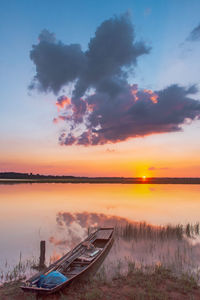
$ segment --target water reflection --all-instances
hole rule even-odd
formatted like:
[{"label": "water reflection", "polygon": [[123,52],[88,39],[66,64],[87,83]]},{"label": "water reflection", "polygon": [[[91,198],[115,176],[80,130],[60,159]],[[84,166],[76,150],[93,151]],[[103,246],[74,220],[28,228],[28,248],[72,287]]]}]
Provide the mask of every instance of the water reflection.
[{"label": "water reflection", "polygon": [[[20,251],[23,259],[39,256],[39,243],[41,239],[47,241],[47,260],[56,258],[67,251],[86,236],[88,227],[115,225],[117,223],[123,224],[144,221],[150,224],[161,225],[183,223],[195,223],[199,221],[200,202],[199,198],[200,186],[196,185],[149,185],[95,184],[22,184],[18,185],[0,185],[0,235],[1,239],[0,248],[0,268],[7,262],[12,265],[19,261]],[[165,261],[168,251],[172,260],[181,253],[179,249],[186,249],[191,250],[192,255],[187,254],[183,260],[192,262],[193,257],[199,261],[199,246],[198,242],[193,246],[187,239],[177,240],[175,244],[171,239],[159,241],[159,244],[151,239],[145,241],[137,240],[128,241],[121,236],[113,248],[109,259],[129,256],[140,264],[142,257],[148,262],[154,262]]]},{"label": "water reflection", "polygon": [[[124,225],[127,223],[127,219],[122,217],[112,216],[101,213],[91,213],[85,212],[81,213],[59,212],[57,215],[56,220],[57,224],[56,237],[52,236],[49,238],[49,242],[57,246],[68,248],[70,249],[78,243],[85,238],[88,233],[92,228],[105,227],[115,227],[117,224]],[[58,236],[64,236],[68,239],[59,239]]]},{"label": "water reflection", "polygon": [[[52,263],[59,258],[87,236],[88,232],[88,227],[92,232],[98,227],[115,227],[115,240],[112,248],[102,267],[105,276],[109,279],[115,277],[117,273],[125,274],[128,270],[130,263],[134,264],[137,268],[144,268],[148,266],[162,265],[166,267],[170,267],[175,273],[179,274],[183,272],[188,272],[198,277],[200,269],[200,229],[199,224],[182,226],[180,225],[164,225],[166,226],[148,224],[144,222],[135,222],[122,217],[112,216],[102,214],[85,212],[81,213],[59,212],[56,217],[56,226],[55,235],[51,235],[48,239],[51,246],[50,255],[47,260]],[[31,263],[29,259],[28,261],[22,261],[22,267],[16,274],[20,276],[33,274],[34,272],[31,268]],[[5,273],[14,274],[11,267],[9,271],[5,269],[2,273],[2,282],[5,278]]]},{"label": "water reflection", "polygon": [[[114,276],[120,266],[120,272],[123,273],[127,271],[129,262],[133,262],[137,266],[149,266],[161,264],[172,269],[178,273],[185,271],[197,274],[199,270],[200,252],[200,236],[199,223],[193,226],[189,225],[185,226],[177,225],[172,225],[164,226],[148,224],[144,222],[136,222],[120,217],[88,212],[79,213],[59,212],[56,218],[58,229],[56,238],[51,236],[49,240],[55,247],[58,254],[66,249],[72,247],[86,237],[88,228],[105,227],[110,227],[112,226],[116,228],[116,233],[115,242],[109,256],[104,264],[107,276],[111,277]],[[63,234],[64,231],[66,237],[59,238],[59,234]]]}]

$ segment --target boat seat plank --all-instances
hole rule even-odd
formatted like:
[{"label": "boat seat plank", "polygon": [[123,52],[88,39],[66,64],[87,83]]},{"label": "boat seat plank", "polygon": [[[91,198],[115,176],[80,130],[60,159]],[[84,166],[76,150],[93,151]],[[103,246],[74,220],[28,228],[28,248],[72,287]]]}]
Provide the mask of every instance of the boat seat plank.
[{"label": "boat seat plank", "polygon": [[91,263],[91,261],[76,261],[78,262],[73,262],[72,266],[73,265],[87,265]]},{"label": "boat seat plank", "polygon": [[113,230],[99,230],[96,235],[96,239],[103,239],[108,240],[109,239],[111,234],[112,234]]}]

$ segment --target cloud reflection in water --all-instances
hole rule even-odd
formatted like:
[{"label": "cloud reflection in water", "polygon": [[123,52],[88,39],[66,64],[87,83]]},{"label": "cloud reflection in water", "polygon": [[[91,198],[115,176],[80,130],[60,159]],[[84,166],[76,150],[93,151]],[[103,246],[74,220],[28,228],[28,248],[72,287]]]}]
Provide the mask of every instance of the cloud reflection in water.
[{"label": "cloud reflection in water", "polygon": [[191,228],[191,237],[187,236],[183,227],[179,225],[177,226],[157,226],[139,222],[134,222],[127,219],[116,216],[87,212],[79,213],[59,212],[56,219],[58,230],[56,236],[49,237],[49,242],[54,245],[57,253],[64,253],[69,250],[86,237],[88,233],[88,228],[107,227],[113,226],[117,228],[115,242],[109,254],[104,263],[104,267],[106,271],[107,276],[112,277],[119,268],[122,273],[126,272],[128,268],[128,262],[134,262],[136,266],[151,266],[157,264],[161,264],[173,268],[175,272],[189,271],[197,273],[200,267],[197,263],[200,259],[200,246],[199,233],[194,233],[192,237],[193,228]]}]

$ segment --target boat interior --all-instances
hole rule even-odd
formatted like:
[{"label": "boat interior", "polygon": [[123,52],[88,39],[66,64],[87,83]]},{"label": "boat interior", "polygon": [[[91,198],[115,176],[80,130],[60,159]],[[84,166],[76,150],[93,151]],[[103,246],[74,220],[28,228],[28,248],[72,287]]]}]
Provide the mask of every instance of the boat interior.
[{"label": "boat interior", "polygon": [[100,254],[103,249],[103,248],[92,247],[94,248],[89,250],[86,249],[83,254],[82,254],[78,257],[66,268],[64,263],[60,268],[57,269],[57,270],[68,278],[70,279],[71,278],[81,272],[89,266],[96,257]]},{"label": "boat interior", "polygon": [[94,240],[92,241],[88,241],[88,244],[83,251],[83,253],[78,256],[66,269],[66,264],[64,264],[57,270],[60,272],[64,275],[69,279],[81,272],[88,267],[97,256],[99,256],[102,251],[105,247],[109,240],[111,234],[113,230],[99,230],[96,235]]},{"label": "boat interior", "polygon": [[[87,268],[102,252],[103,250],[106,246],[109,241],[110,237],[113,233],[113,229],[101,229],[96,232],[96,233],[92,238],[87,240],[87,241],[81,243],[79,248],[75,249],[70,253],[72,254],[68,256],[64,259],[60,261],[62,262],[54,265],[56,266],[52,268],[51,271],[58,271],[69,279],[77,275]],[[38,280],[29,281],[29,286],[34,287],[32,288],[37,287],[37,283],[39,279],[39,277],[38,276]],[[49,273],[44,271],[43,274],[45,275]]]}]

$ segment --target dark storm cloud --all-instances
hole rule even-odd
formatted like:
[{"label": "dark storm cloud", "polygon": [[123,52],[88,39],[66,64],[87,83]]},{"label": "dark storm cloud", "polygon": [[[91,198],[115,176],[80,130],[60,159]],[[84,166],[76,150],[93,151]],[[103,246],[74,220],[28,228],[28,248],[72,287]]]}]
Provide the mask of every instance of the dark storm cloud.
[{"label": "dark storm cloud", "polygon": [[148,53],[150,49],[142,42],[134,42],[135,37],[133,27],[128,16],[123,14],[122,16],[109,19],[102,23],[97,29],[94,37],[89,41],[88,49],[85,54],[87,59],[87,67],[84,73],[82,73],[76,86],[75,92],[75,96],[83,96],[84,92],[91,86],[96,88],[99,90],[103,89],[108,93],[112,93],[112,92],[116,85],[116,79],[126,77],[127,73],[124,68],[130,68],[130,66],[135,65],[139,56]]},{"label": "dark storm cloud", "polygon": [[194,28],[190,33],[187,39],[189,41],[199,41],[200,39],[200,24]]},{"label": "dark storm cloud", "polygon": [[54,33],[50,33],[47,29],[43,29],[39,35],[38,38],[38,39],[41,43],[42,41],[44,42],[55,43],[56,41],[55,35]]},{"label": "dark storm cloud", "polygon": [[33,46],[29,56],[36,66],[36,74],[30,88],[37,87],[43,91],[49,90],[57,93],[64,86],[68,83],[76,79],[77,83],[74,92],[74,102],[76,105],[76,98],[83,96],[86,90],[91,87],[104,86],[109,92],[109,88],[113,89],[112,85],[116,76],[121,77],[126,76],[126,71],[121,68],[127,68],[136,63],[139,56],[143,54],[148,53],[150,49],[142,42],[134,42],[135,37],[133,27],[127,14],[112,18],[102,23],[97,29],[94,37],[90,40],[87,51],[83,52],[80,45],[76,44],[66,45],[59,41],[57,42],[54,35],[47,30],[43,30],[39,36],[39,44]]},{"label": "dark storm cloud", "polygon": [[30,86],[31,89],[36,87],[45,92],[52,91],[57,94],[61,88],[68,83],[76,79],[79,75],[81,71],[84,67],[85,61],[85,56],[81,49],[80,45],[76,44],[66,45],[61,42],[55,40],[54,35],[46,30],[43,30],[39,36],[39,44],[33,46],[30,55],[31,60],[33,61],[36,67],[36,74]]},{"label": "dark storm cloud", "polygon": [[61,140],[61,144],[72,144],[91,145],[104,144],[108,142],[114,143],[135,137],[158,133],[173,132],[182,130],[181,126],[188,120],[193,120],[200,117],[200,102],[192,99],[190,95],[196,92],[196,88],[193,86],[186,88],[176,85],[172,85],[164,89],[154,93],[150,90],[136,90],[136,88],[132,86],[127,86],[118,94],[114,97],[109,96],[107,93],[97,93],[85,99],[88,107],[91,107],[91,111],[88,117],[85,131],[81,135],[74,137],[71,132],[70,135],[64,135]]},{"label": "dark storm cloud", "polygon": [[157,133],[180,131],[186,120],[193,120],[200,117],[200,102],[192,99],[191,95],[197,92],[196,87],[185,88],[177,85],[172,85],[160,91],[142,90],[138,89],[137,85],[130,85],[127,80],[128,76],[133,70],[139,56],[146,54],[151,50],[142,42],[135,42],[135,35],[133,26],[127,14],[118,17],[114,17],[102,23],[97,29],[95,35],[89,42],[87,51],[83,52],[79,44],[66,45],[56,40],[54,35],[46,30],[42,31],[39,37],[39,43],[32,48],[30,56],[36,66],[36,73],[31,88],[38,88],[43,91],[52,91],[57,94],[67,83],[74,82],[74,87],[71,99],[64,95],[58,98],[56,104],[59,110],[62,109],[63,114],[54,119],[54,124],[63,119],[69,126],[62,133],[59,138],[60,145],[99,145],[124,141],[131,138]]}]

